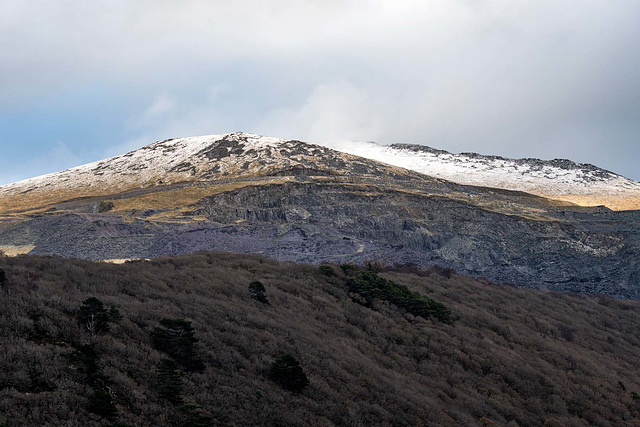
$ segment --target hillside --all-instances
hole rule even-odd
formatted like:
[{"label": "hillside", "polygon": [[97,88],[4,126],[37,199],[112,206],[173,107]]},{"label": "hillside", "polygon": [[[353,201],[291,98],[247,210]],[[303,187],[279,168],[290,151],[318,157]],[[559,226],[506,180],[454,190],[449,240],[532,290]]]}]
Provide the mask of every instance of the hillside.
[{"label": "hillside", "polygon": [[[326,276],[317,266],[281,262],[254,256],[200,252],[194,255],[115,265],[51,257],[0,257],[0,266],[9,279],[1,285],[0,314],[0,426],[175,425],[464,425],[635,426],[640,422],[640,398],[633,399],[640,386],[636,370],[640,363],[639,303],[598,296],[591,297],[518,289],[469,278],[441,269],[406,268],[378,273],[446,306],[452,312],[453,322],[415,316],[376,297],[368,308],[357,294],[348,292],[350,277],[334,266],[335,276]],[[153,337],[165,318],[190,320],[197,340],[193,357],[202,360],[204,370],[178,371],[179,394],[161,397],[168,377],[159,375],[173,356],[155,348]],[[298,393],[285,390],[270,378],[270,366],[282,353],[294,354],[308,377],[310,385]],[[118,308],[108,330],[93,335],[79,319],[82,303],[95,296],[108,308]],[[264,284],[269,305],[252,298],[248,284],[259,279]],[[97,395],[116,407],[110,421],[87,410],[105,411],[106,404]],[[183,398],[181,403],[169,403],[177,395]]]},{"label": "hillside", "polygon": [[55,255],[96,260],[149,258],[186,254],[201,250],[259,253],[280,260],[363,264],[370,260],[381,260],[386,264],[412,263],[422,266],[440,265],[470,275],[531,288],[586,293],[604,293],[623,298],[640,298],[640,211],[615,212],[603,207],[583,207],[522,192],[463,185],[311,144],[241,133],[161,141],[121,156],[53,174],[0,187],[0,249],[12,254]]},{"label": "hillside", "polygon": [[409,144],[394,144],[386,146],[370,142],[341,144],[335,148],[344,152],[408,169],[461,184],[483,186],[530,193],[543,197],[574,203],[581,206],[596,206],[603,205],[614,210],[640,210],[640,183],[590,164],[578,163],[565,159],[543,160],[533,158],[515,159],[472,153],[453,153],[421,145]]}]

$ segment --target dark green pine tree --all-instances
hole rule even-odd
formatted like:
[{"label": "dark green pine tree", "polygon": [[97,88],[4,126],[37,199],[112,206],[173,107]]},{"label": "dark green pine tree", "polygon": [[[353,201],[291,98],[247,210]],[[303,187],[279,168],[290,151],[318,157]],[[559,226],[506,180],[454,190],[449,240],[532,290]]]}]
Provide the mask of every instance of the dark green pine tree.
[{"label": "dark green pine tree", "polygon": [[117,410],[115,406],[112,401],[111,396],[106,391],[102,390],[96,390],[89,396],[87,410],[100,416],[107,419],[112,418],[117,414]]},{"label": "dark green pine tree", "polygon": [[249,290],[251,297],[265,304],[270,304],[266,296],[266,290],[264,286],[260,281],[254,281],[249,284]]},{"label": "dark green pine tree", "polygon": [[184,426],[193,427],[209,427],[213,425],[213,420],[211,415],[199,405],[192,403],[181,406],[180,410],[183,414],[184,418]]},{"label": "dark green pine tree", "polygon": [[161,326],[154,328],[151,334],[152,343],[155,348],[168,354],[187,371],[195,371],[199,372],[204,370],[204,365],[198,356],[194,345],[199,341],[195,336],[191,322],[183,319],[162,319],[160,322]]},{"label": "dark green pine tree", "polygon": [[103,303],[95,297],[91,297],[82,302],[81,306],[78,311],[78,323],[86,330],[94,336],[100,333],[108,331],[109,327],[109,313],[107,309],[105,309]]},{"label": "dark green pine tree", "polygon": [[69,356],[69,359],[77,371],[84,375],[85,380],[89,385],[94,386],[98,384],[103,384],[107,381],[105,376],[101,372],[98,355],[93,344],[85,344],[77,347],[75,351]]},{"label": "dark green pine tree", "polygon": [[272,380],[288,390],[295,392],[300,392],[309,385],[309,380],[297,359],[293,356],[289,354],[286,354],[277,358],[272,364],[270,370],[270,376]]},{"label": "dark green pine tree", "polygon": [[116,306],[111,306],[109,311],[108,314],[108,318],[110,322],[115,323],[121,321],[124,317]]},{"label": "dark green pine tree", "polygon": [[166,399],[174,404],[183,404],[182,393],[182,383],[177,363],[175,361],[168,359],[162,359],[156,369],[156,378],[157,390],[160,397]]},{"label": "dark green pine tree", "polygon": [[4,270],[0,269],[0,287],[4,287],[6,283],[8,280],[6,273]]},{"label": "dark green pine tree", "polygon": [[319,267],[319,271],[324,275],[329,277],[333,277],[336,276],[336,271],[331,266],[327,265],[322,265]]}]

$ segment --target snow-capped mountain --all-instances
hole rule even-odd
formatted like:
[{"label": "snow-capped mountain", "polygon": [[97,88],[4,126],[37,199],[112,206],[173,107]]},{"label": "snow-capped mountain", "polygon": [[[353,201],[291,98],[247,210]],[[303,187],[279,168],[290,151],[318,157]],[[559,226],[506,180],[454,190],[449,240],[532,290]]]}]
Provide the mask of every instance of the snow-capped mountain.
[{"label": "snow-capped mountain", "polygon": [[[315,170],[314,174],[343,175],[367,170],[371,173],[403,173],[401,168],[460,184],[495,188],[518,191],[586,206],[604,205],[615,210],[640,209],[640,183],[592,165],[576,163],[569,160],[512,159],[469,153],[456,154],[420,145],[403,144],[381,145],[371,142],[357,142],[328,147],[300,142],[239,132],[235,133],[172,139],[157,142],[126,154],[55,173],[0,186],[0,200],[5,201],[3,212],[11,204],[20,207],[39,202],[43,204],[66,198],[96,196],[116,193],[133,189],[167,185],[183,182],[276,174],[287,168],[301,168]],[[365,158],[396,167],[392,169],[366,163]]]},{"label": "snow-capped mountain", "polygon": [[[264,174],[274,167],[281,167],[285,165],[296,166],[328,149],[314,145],[311,152],[305,151],[295,152],[298,142],[244,133],[226,134],[170,139],[157,142],[123,155],[87,164],[59,172],[36,177],[10,184],[0,186],[0,197],[39,191],[46,191],[53,188],[78,191],[89,190],[98,191],[102,190],[119,191],[131,188],[188,181],[213,175],[232,177],[240,174],[247,175]],[[344,156],[344,160],[351,160],[351,156]]]},{"label": "snow-capped mountain", "polygon": [[10,184],[0,186],[0,212],[38,206],[78,197],[104,196],[134,189],[163,186],[179,183],[217,180],[244,177],[277,175],[290,168],[307,170],[316,175],[348,175],[354,173],[391,174],[408,172],[395,167],[381,164],[322,146],[295,141],[238,132],[234,133],[172,139],[159,141],[126,154],[80,166],[59,172],[36,177]]},{"label": "snow-capped mountain", "polygon": [[640,209],[640,183],[589,164],[576,163],[570,160],[558,159],[548,161],[531,158],[515,159],[469,153],[456,154],[420,145],[408,144],[379,145],[373,142],[357,142],[333,146],[337,150],[408,169],[461,184],[490,187],[525,192],[541,196],[570,202],[586,206],[604,205],[615,210]]}]

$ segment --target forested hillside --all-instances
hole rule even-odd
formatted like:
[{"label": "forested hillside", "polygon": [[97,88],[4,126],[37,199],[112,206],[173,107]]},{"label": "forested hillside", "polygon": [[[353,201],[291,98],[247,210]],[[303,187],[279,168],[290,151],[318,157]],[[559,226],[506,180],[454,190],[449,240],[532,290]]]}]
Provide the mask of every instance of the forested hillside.
[{"label": "forested hillside", "polygon": [[199,253],[187,256],[130,262],[118,265],[52,257],[0,257],[0,426],[79,426],[334,425],[357,426],[380,425],[551,425],[637,425],[640,421],[640,351],[640,302],[598,297],[519,289],[461,276],[445,269],[408,267],[389,269],[373,263],[368,270],[348,266],[318,266],[279,262],[255,256],[220,253]]}]

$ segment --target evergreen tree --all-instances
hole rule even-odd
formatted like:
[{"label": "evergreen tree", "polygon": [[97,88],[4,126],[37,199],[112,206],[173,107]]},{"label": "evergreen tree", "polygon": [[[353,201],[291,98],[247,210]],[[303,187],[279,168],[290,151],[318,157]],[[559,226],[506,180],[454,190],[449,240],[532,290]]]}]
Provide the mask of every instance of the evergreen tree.
[{"label": "evergreen tree", "polygon": [[356,275],[350,278],[347,283],[349,292],[356,294],[361,298],[360,302],[370,308],[375,300],[380,300],[387,301],[406,310],[413,315],[425,318],[433,317],[445,323],[451,323],[453,319],[452,313],[446,306],[419,293],[411,291],[405,286],[379,276],[378,274],[372,271],[359,271]]},{"label": "evergreen tree", "polygon": [[1,269],[0,270],[0,289],[10,294],[10,290],[8,286],[8,279],[5,271]]},{"label": "evergreen tree", "polygon": [[190,322],[183,319],[162,319],[160,322],[161,326],[154,329],[151,334],[153,347],[168,354],[187,371],[204,371],[204,365],[197,355],[195,345],[198,341],[194,334],[194,330]]},{"label": "evergreen tree", "polygon": [[357,267],[352,264],[348,264],[347,263],[339,265],[341,270],[342,270],[345,275],[350,276],[356,274],[358,270]]},{"label": "evergreen tree", "polygon": [[69,356],[71,362],[75,367],[76,370],[84,375],[85,379],[89,385],[104,384],[106,381],[106,377],[101,372],[98,359],[98,355],[93,344],[85,344],[77,347],[75,351]]},{"label": "evergreen tree", "polygon": [[258,281],[254,281],[249,284],[249,290],[251,297],[265,304],[270,304],[266,296],[266,290],[263,284]]},{"label": "evergreen tree", "polygon": [[157,388],[159,396],[169,401],[174,404],[180,404],[183,402],[181,394],[182,394],[182,383],[178,366],[175,361],[168,359],[162,359],[159,364],[156,371],[156,378]]},{"label": "evergreen tree", "polygon": [[94,336],[100,333],[108,331],[110,318],[108,310],[105,309],[103,303],[95,297],[91,297],[82,302],[77,315],[79,324]]},{"label": "evergreen tree", "polygon": [[114,417],[117,413],[117,409],[113,403],[110,394],[103,390],[95,390],[89,397],[87,409],[88,411],[96,414],[104,418],[110,418]]},{"label": "evergreen tree", "polygon": [[180,409],[185,416],[183,425],[186,427],[207,427],[212,426],[213,420],[210,414],[206,411],[199,405],[192,403],[184,405]]},{"label": "evergreen tree", "polygon": [[336,273],[332,266],[326,265],[322,265],[319,267],[319,271],[324,275],[330,277],[336,276]]},{"label": "evergreen tree", "polygon": [[271,364],[270,373],[271,379],[286,389],[295,392],[300,392],[309,385],[309,380],[298,361],[295,357],[289,354],[286,354],[278,358]]},{"label": "evergreen tree", "polygon": [[122,320],[124,316],[121,313],[117,307],[113,306],[111,306],[108,315],[109,322],[116,323]]}]

